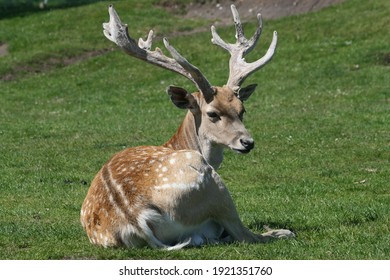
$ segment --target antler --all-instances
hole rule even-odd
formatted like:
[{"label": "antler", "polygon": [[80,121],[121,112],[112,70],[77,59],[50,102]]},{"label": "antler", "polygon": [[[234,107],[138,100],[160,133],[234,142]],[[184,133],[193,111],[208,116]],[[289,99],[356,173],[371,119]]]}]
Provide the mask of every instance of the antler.
[{"label": "antler", "polygon": [[108,23],[103,23],[103,32],[106,37],[124,50],[127,54],[147,62],[180,74],[184,76],[193,82],[204,96],[206,100],[210,100],[214,94],[214,89],[198,68],[191,64],[182,56],[178,52],[175,48],[171,46],[166,38],[163,39],[165,47],[171,54],[173,58],[170,58],[164,55],[160,48],[156,48],[153,52],[151,49],[153,36],[153,32],[151,29],[148,35],[146,41],[140,38],[137,45],[136,41],[128,35],[128,25],[122,23],[112,4],[109,7],[109,12],[110,18]]},{"label": "antler", "polygon": [[233,91],[238,91],[244,81],[249,75],[262,67],[271,60],[276,48],[277,42],[277,32],[274,31],[271,44],[268,50],[264,56],[256,61],[251,63],[245,62],[244,56],[254,48],[261,34],[262,28],[262,23],[261,14],[257,14],[258,23],[258,27],[250,40],[245,38],[239,15],[235,6],[231,4],[231,8],[234,20],[236,31],[236,44],[231,44],[227,43],[218,35],[214,26],[211,27],[212,37],[211,42],[217,45],[228,51],[231,55],[229,63],[230,72],[227,84]]}]

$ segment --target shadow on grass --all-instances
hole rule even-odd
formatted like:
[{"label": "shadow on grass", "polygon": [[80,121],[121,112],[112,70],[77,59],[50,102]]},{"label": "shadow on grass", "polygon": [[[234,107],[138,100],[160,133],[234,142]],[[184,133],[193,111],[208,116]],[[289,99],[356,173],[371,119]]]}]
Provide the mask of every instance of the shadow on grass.
[{"label": "shadow on grass", "polygon": [[[48,10],[61,9],[89,4],[97,2],[101,2],[104,0],[50,0],[46,1],[42,0],[18,1],[14,0],[0,0],[0,19],[10,18],[20,16],[25,16],[34,13],[42,12]],[[44,2],[48,2],[45,6]],[[110,1],[114,3],[114,0]]]}]

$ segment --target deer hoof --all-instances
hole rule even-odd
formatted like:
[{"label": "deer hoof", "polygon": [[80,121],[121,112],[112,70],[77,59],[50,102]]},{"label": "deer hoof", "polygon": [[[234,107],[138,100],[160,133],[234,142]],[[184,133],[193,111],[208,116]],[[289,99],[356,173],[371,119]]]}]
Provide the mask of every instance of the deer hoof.
[{"label": "deer hoof", "polygon": [[272,230],[267,232],[262,235],[264,236],[268,236],[279,239],[284,239],[295,238],[296,236],[292,231],[284,229],[280,229],[276,230]]}]

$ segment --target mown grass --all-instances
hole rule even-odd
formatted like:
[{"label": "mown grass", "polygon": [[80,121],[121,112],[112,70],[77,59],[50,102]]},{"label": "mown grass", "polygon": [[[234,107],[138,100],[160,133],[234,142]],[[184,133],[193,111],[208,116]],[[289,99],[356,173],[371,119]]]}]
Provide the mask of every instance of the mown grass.
[{"label": "mown grass", "polygon": [[[272,31],[277,30],[279,34],[278,52],[271,63],[248,79],[248,83],[258,82],[258,90],[247,103],[246,123],[256,141],[256,149],[244,157],[228,151],[220,173],[230,190],[245,224],[253,230],[260,232],[263,225],[293,229],[297,235],[296,239],[256,245],[238,244],[211,246],[168,252],[146,248],[134,250],[97,248],[90,244],[79,223],[79,210],[93,176],[112,154],[128,146],[161,144],[176,131],[184,113],[171,105],[165,93],[165,87],[170,84],[178,84],[193,90],[194,86],[179,76],[127,57],[102,36],[101,22],[108,20],[106,2],[90,5],[7,18],[0,21],[0,40],[8,44],[9,55],[0,58],[0,82],[0,168],[0,259],[329,259],[390,259],[390,191],[389,187],[390,129],[390,97],[389,52],[390,3],[385,0],[368,1],[348,0],[342,4],[311,14],[266,22],[260,46],[255,49],[248,60],[262,55],[270,42]],[[186,20],[169,14],[162,9],[151,5],[152,1],[115,1],[116,8],[136,39],[145,35],[154,26],[158,34],[174,34],[179,31],[190,30],[209,24],[198,20]],[[227,54],[211,45],[209,32],[171,38],[171,42],[192,62],[200,67],[213,84],[222,85],[227,79]],[[64,60],[100,50],[100,55],[68,64]],[[219,28],[222,37],[233,39],[234,31],[230,28]],[[245,25],[248,35],[256,28],[252,22]]]}]

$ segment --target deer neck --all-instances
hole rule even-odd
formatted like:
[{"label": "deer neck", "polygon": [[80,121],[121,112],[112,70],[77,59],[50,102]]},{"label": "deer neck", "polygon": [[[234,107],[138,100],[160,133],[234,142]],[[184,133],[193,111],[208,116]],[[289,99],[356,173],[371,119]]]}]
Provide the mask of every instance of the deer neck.
[{"label": "deer neck", "polygon": [[199,133],[200,121],[201,123],[200,117],[195,117],[189,110],[182,123],[175,134],[162,146],[171,148],[175,150],[181,150],[186,149],[195,150],[201,153],[207,162],[216,170],[219,168],[223,160],[223,146],[218,145],[214,144],[203,135]]}]

